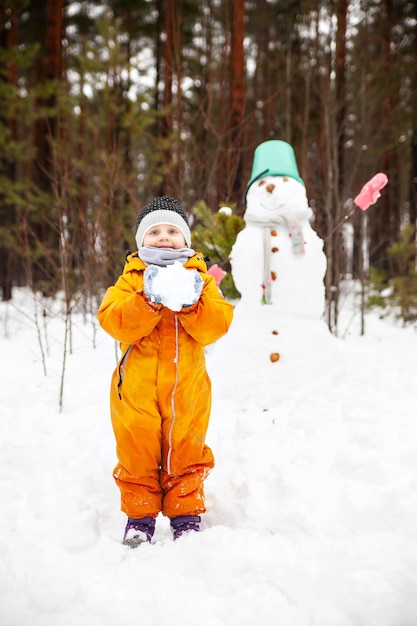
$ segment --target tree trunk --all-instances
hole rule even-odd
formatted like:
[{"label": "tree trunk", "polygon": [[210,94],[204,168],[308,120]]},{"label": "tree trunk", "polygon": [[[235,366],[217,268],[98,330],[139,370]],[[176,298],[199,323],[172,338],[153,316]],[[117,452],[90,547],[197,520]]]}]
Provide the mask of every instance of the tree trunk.
[{"label": "tree trunk", "polygon": [[[12,294],[13,272],[13,266],[16,257],[12,245],[6,242],[0,241],[0,285],[3,301],[11,300]],[[17,42],[16,11],[15,7],[6,12],[6,7],[0,4],[0,48],[5,54],[12,49],[16,47]],[[6,196],[4,189],[0,189],[0,221],[2,225],[10,227],[15,225],[16,219],[16,213],[15,208]],[[2,157],[0,160],[0,171],[11,185],[16,181],[16,170],[15,163],[11,160]],[[5,117],[0,118],[0,125],[8,129],[12,141],[17,140],[17,120],[13,117]],[[16,65],[11,61],[7,78],[0,72],[0,82],[7,83],[15,90],[17,84]],[[0,91],[4,93],[5,89]]]},{"label": "tree trunk", "polygon": [[51,278],[56,274],[54,267],[59,256],[59,232],[56,213],[53,208],[52,193],[52,181],[55,177],[53,169],[53,158],[51,150],[51,139],[56,138],[58,121],[54,109],[56,105],[56,88],[50,89],[47,83],[54,82],[56,87],[62,78],[63,0],[48,0],[46,4],[39,2],[33,3],[32,19],[37,23],[42,54],[37,70],[39,84],[44,84],[49,95],[42,96],[38,102],[39,110],[46,109],[47,113],[39,118],[35,124],[35,137],[36,157],[34,171],[34,180],[40,190],[51,196],[51,205],[44,219],[39,220],[39,215],[32,227],[35,239],[35,243],[42,242],[44,253],[38,260],[34,274],[35,282],[46,293],[53,294],[60,284],[51,284]]},{"label": "tree trunk", "polygon": [[179,174],[180,167],[179,162],[181,158],[179,140],[182,121],[181,106],[181,26],[182,2],[177,0],[166,0],[163,4],[163,17],[165,41],[162,51],[162,71],[163,85],[162,100],[163,114],[160,127],[160,138],[162,150],[163,179],[161,183],[160,193],[170,195],[180,195]]},{"label": "tree trunk", "polygon": [[410,209],[409,222],[414,225],[417,225],[417,109],[416,103],[417,101],[417,3],[413,2],[413,9],[414,25],[413,32],[414,36],[412,74],[411,90],[413,95],[414,109],[414,114],[412,120],[412,133],[410,145],[411,159],[411,164],[409,181],[409,203]]},{"label": "tree trunk", "polygon": [[348,0],[338,0],[337,9],[336,57],[336,126],[338,135],[337,138],[337,157],[338,173],[337,182],[339,189],[339,196],[343,197],[344,182],[343,178],[344,172],[344,155],[346,136],[345,128],[346,106],[346,74],[345,70],[346,60],[346,33]]},{"label": "tree trunk", "polygon": [[[397,197],[398,176],[396,171],[397,167],[397,161],[391,138],[394,103],[389,81],[383,96],[381,111],[382,111],[381,132],[380,140],[385,147],[381,154],[381,169],[387,174],[390,181],[387,191],[378,202],[378,214],[371,221],[370,265],[386,272],[390,277],[393,273],[392,261],[386,253],[387,248],[394,241],[399,228],[399,209]],[[392,37],[391,31],[395,16],[395,12],[391,0],[385,0],[385,13],[383,39],[383,53],[385,76],[394,75],[394,67],[391,56]]]},{"label": "tree trunk", "polygon": [[230,139],[226,158],[228,179],[227,192],[227,200],[238,198],[242,195],[243,187],[242,157],[241,153],[242,147],[242,124],[244,109],[245,83],[244,52],[244,19],[245,15],[244,0],[235,0],[231,5],[231,62],[230,91],[231,95],[230,110]]}]

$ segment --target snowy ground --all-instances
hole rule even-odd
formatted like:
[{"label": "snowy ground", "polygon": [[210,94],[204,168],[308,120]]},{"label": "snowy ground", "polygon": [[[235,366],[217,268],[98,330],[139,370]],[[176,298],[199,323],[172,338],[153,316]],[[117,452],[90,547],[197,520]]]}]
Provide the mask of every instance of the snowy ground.
[{"label": "snowy ground", "polygon": [[[154,543],[132,550],[120,544],[126,518],[119,512],[119,494],[111,476],[116,457],[108,410],[108,382],[117,357],[114,342],[98,329],[93,350],[93,325],[74,315],[73,353],[68,356],[62,412],[58,409],[64,330],[61,318],[51,312],[44,318],[48,351],[45,377],[33,317],[33,302],[17,291],[13,303],[0,303],[1,390],[0,491],[0,625],[5,626],[252,626],[417,626],[417,330],[405,329],[368,314],[365,338],[358,334],[359,317],[349,304],[343,307],[340,340],[329,336],[323,324],[305,322],[293,331],[279,363],[274,364],[277,384],[271,385],[271,363],[262,363],[254,353],[222,351],[222,342],[208,350],[208,362],[213,378],[215,398],[208,441],[218,462],[206,485],[208,511],[201,534],[188,535],[173,544],[166,519],[159,518]],[[239,385],[229,376],[232,369],[240,371]]]}]

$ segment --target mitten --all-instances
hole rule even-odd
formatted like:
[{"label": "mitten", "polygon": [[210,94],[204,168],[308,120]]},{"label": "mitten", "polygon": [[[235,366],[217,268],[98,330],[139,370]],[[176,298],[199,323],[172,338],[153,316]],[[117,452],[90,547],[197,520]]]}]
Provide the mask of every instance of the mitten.
[{"label": "mitten", "polygon": [[186,307],[190,306],[196,302],[200,297],[204,283],[204,282],[197,270],[185,270],[188,276],[183,282],[181,291],[182,295],[182,305]]},{"label": "mitten", "polygon": [[161,296],[157,290],[157,286],[155,286],[155,282],[157,282],[157,278],[159,273],[160,268],[155,265],[149,265],[146,269],[144,273],[144,292],[147,298],[152,302],[157,304],[161,303]]}]

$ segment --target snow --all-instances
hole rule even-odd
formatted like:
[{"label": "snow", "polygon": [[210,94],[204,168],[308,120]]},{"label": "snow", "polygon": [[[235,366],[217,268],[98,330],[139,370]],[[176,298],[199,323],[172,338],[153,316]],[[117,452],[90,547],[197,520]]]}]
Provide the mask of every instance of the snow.
[{"label": "snow", "polygon": [[[281,345],[282,359],[274,365],[260,354],[246,353],[244,336],[239,350],[230,353],[226,339],[209,348],[207,358],[214,388],[214,403],[208,440],[218,461],[206,484],[207,508],[202,533],[187,535],[173,543],[166,518],[158,518],[154,543],[132,550],[120,544],[126,519],[119,509],[119,494],[111,475],[116,461],[108,407],[109,380],[116,361],[115,343],[89,320],[73,314],[73,349],[66,363],[63,411],[59,413],[59,393],[63,351],[64,325],[56,302],[43,319],[42,341],[48,346],[45,377],[34,320],[34,303],[25,291],[16,291],[12,303],[0,304],[2,438],[0,454],[0,623],[4,626],[134,626],[156,626],[165,623],[182,626],[249,626],[274,623],[289,626],[414,626],[417,622],[417,543],[416,330],[367,314],[365,337],[359,335],[359,315],[351,284],[345,287],[351,293],[342,306],[341,340],[329,335],[323,321],[304,320]],[[250,332],[237,315],[235,334]],[[231,371],[239,373],[240,383],[235,385]],[[271,370],[277,381],[271,386]]]},{"label": "snow", "polygon": [[[189,271],[184,268],[182,263],[175,261],[174,263],[165,267],[159,267],[155,265],[150,266],[147,271],[151,270],[150,277],[145,283],[145,291],[153,302],[158,302],[163,304],[173,311],[180,311],[184,304],[188,306],[195,302],[200,296],[202,285],[202,281],[200,276],[196,270]],[[149,286],[149,294],[146,286],[147,282]]]}]

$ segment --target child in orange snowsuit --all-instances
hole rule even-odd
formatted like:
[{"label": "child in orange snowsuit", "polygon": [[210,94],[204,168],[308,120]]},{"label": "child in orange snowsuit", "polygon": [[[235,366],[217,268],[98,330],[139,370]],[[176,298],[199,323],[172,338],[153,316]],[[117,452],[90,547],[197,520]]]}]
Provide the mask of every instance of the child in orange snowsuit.
[{"label": "child in orange snowsuit", "polygon": [[214,464],[213,454],[205,442],[211,407],[211,385],[205,366],[205,348],[226,333],[232,321],[233,308],[221,295],[212,276],[208,274],[203,256],[191,249],[191,235],[186,212],[175,199],[165,196],[153,200],[140,211],[136,226],[138,252],[128,255],[123,273],[105,295],[98,312],[98,319],[104,330],[120,343],[122,355],[112,378],[110,399],[112,423],[116,439],[118,463],[114,471],[114,478],[121,492],[121,509],[128,515],[124,543],[133,547],[144,541],[151,541],[155,527],[155,520],[160,512],[169,517],[175,540],[185,531],[200,530],[200,516],[205,510],[203,482]]}]

